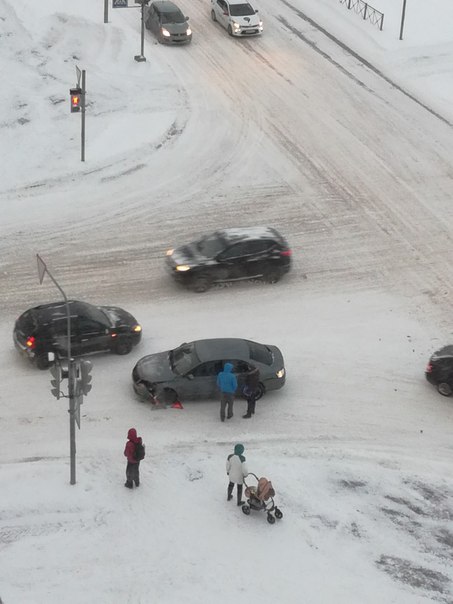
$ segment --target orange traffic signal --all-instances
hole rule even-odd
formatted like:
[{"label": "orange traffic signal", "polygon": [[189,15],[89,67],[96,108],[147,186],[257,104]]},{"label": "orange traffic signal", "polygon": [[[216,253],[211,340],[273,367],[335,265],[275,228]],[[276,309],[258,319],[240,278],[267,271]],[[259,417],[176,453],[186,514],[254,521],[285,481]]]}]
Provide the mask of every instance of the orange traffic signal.
[{"label": "orange traffic signal", "polygon": [[70,107],[71,112],[79,112],[81,108],[81,95],[82,91],[81,88],[72,88],[74,89],[70,89]]}]

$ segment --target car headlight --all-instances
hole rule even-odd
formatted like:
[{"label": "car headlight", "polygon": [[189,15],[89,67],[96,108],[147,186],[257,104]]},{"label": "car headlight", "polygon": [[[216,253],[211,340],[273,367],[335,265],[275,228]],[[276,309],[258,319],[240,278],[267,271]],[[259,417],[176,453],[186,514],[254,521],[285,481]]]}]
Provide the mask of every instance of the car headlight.
[{"label": "car headlight", "polygon": [[170,249],[168,250],[167,250],[166,254],[167,256],[171,256],[174,252],[174,249]]},{"label": "car headlight", "polygon": [[283,378],[285,375],[285,370],[283,367],[282,369],[276,372],[277,379],[278,378]]},{"label": "car headlight", "polygon": [[177,271],[184,272],[190,270],[191,267],[187,265],[177,265],[176,268]]},{"label": "car headlight", "polygon": [[132,329],[133,332],[140,333],[142,331],[142,327],[141,326],[137,324],[138,325],[135,325]]},{"label": "car headlight", "polygon": [[233,29],[238,30],[240,29],[240,25],[237,23],[233,21],[232,25],[233,27]]},{"label": "car headlight", "polygon": [[162,27],[161,32],[164,37],[170,37],[170,33],[167,29],[163,28]]},{"label": "car headlight", "polygon": [[192,30],[189,28],[191,27],[189,27],[186,32],[186,33],[188,36],[192,34]]},{"label": "car headlight", "polygon": [[263,23],[261,20],[259,23],[259,28],[262,29],[263,29]]}]

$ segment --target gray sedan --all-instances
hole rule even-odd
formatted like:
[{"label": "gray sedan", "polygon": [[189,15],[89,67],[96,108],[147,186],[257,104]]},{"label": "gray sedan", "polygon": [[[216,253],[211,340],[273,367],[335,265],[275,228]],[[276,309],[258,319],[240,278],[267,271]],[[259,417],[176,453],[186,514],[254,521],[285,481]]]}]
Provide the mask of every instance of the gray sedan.
[{"label": "gray sedan", "polygon": [[241,394],[248,373],[257,367],[260,373],[259,392],[257,398],[261,398],[267,390],[274,390],[283,387],[286,375],[282,354],[276,346],[265,345],[248,340],[233,338],[207,339],[182,344],[174,350],[148,355],[138,361],[132,372],[134,390],[141,399],[169,403],[179,400],[207,398],[216,398],[218,394],[216,382],[218,373],[223,369],[224,363],[229,362],[233,364],[233,371],[238,379],[238,388],[237,395]]}]

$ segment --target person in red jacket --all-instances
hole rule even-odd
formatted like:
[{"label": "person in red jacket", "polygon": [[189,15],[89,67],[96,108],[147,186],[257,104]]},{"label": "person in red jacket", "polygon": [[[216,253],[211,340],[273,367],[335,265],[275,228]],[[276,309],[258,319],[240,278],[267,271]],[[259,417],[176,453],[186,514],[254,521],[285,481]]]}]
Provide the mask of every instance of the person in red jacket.
[{"label": "person in red jacket", "polygon": [[142,438],[137,436],[137,432],[135,428],[129,428],[127,437],[128,439],[124,450],[124,454],[127,458],[126,479],[125,487],[132,489],[134,482],[136,487],[140,485],[139,470],[140,461],[135,458],[136,443],[142,443]]}]

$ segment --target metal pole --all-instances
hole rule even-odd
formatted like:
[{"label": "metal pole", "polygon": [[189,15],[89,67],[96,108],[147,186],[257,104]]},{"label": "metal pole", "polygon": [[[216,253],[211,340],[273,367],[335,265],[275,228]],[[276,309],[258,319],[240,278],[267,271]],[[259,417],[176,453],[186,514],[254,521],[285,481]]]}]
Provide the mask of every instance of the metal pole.
[{"label": "metal pole", "polygon": [[72,485],[76,483],[76,455],[75,432],[75,400],[74,396],[75,392],[74,381],[74,362],[71,356],[71,330],[70,309],[69,302],[65,293],[58,283],[46,267],[46,271],[50,278],[62,295],[65,301],[67,324],[67,349],[68,371],[68,389],[69,403],[70,425],[70,484]]},{"label": "metal pole", "polygon": [[141,55],[144,59],[144,33],[145,29],[144,22],[144,14],[145,2],[142,0],[141,9]]},{"label": "metal pole", "polygon": [[109,0],[104,0],[104,23],[108,23],[108,6]]},{"label": "metal pole", "polygon": [[406,5],[406,0],[403,0],[402,13],[401,20],[400,33],[399,40],[402,40],[403,38],[403,33],[405,17]]},{"label": "metal pole", "polygon": [[86,70],[82,70],[82,82],[81,86],[82,90],[81,99],[81,161],[84,162],[85,160],[85,106],[86,84]]}]

